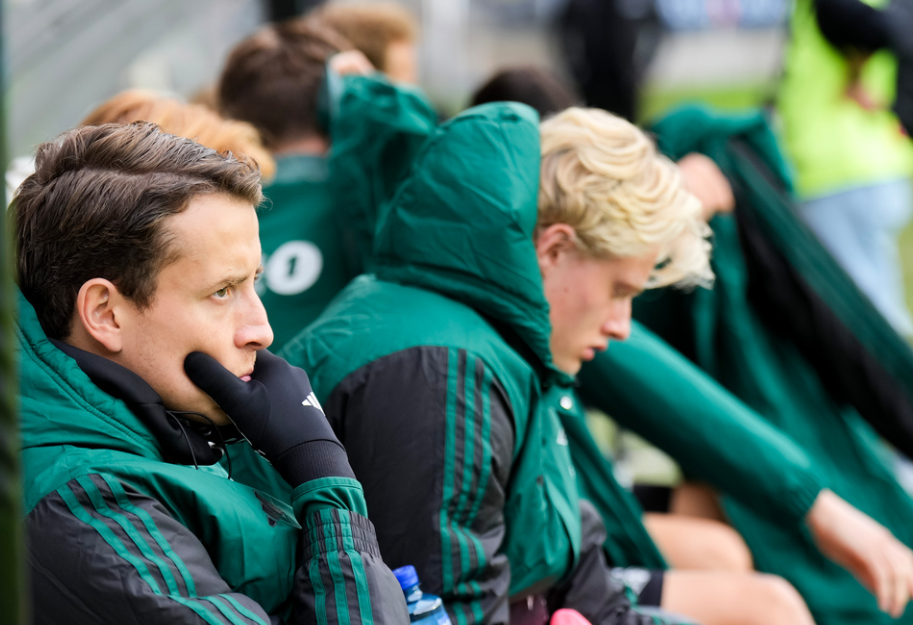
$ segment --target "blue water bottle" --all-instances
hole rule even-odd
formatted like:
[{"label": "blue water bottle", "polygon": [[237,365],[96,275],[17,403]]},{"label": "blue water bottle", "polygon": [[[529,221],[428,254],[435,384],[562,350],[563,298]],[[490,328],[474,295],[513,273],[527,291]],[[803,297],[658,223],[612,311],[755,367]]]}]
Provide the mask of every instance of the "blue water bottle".
[{"label": "blue water bottle", "polygon": [[422,592],[419,585],[419,578],[413,565],[407,565],[394,570],[393,574],[399,582],[406,598],[411,623],[425,625],[451,625],[451,622],[440,597],[427,593]]}]

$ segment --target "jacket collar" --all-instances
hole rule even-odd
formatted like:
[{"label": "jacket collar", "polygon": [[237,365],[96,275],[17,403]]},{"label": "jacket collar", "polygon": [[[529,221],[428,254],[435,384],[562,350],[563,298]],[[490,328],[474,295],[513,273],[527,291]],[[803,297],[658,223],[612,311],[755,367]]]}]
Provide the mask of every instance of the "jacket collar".
[{"label": "jacket collar", "polygon": [[158,441],[164,461],[177,464],[194,465],[211,465],[216,463],[224,453],[224,439],[218,428],[187,419],[182,413],[167,410],[155,390],[137,374],[110,360],[85,351],[55,339],[49,339],[54,346],[73,359],[79,367],[100,390],[124,402],[133,414],[137,416]]}]

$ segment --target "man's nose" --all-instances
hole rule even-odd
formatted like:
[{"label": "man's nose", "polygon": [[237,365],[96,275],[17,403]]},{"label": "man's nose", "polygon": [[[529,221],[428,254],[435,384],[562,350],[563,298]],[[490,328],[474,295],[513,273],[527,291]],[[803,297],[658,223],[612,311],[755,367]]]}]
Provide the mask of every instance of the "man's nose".
[{"label": "man's nose", "polygon": [[626,340],[630,336],[631,328],[631,300],[624,300],[623,302],[619,302],[613,307],[604,324],[602,330],[604,335],[612,339],[620,341]]},{"label": "man's nose", "polygon": [[268,320],[266,311],[257,293],[252,293],[249,299],[249,304],[246,308],[242,322],[236,334],[236,347],[243,348],[264,349],[270,346],[274,338],[273,332]]}]

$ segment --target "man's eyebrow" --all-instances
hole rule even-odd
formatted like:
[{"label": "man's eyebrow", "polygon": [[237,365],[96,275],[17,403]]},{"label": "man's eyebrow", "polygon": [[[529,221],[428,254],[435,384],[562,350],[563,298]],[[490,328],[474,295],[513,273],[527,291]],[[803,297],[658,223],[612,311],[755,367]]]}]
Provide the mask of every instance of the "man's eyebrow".
[{"label": "man's eyebrow", "polygon": [[[207,287],[207,291],[217,291],[229,287],[235,286],[244,282],[251,277],[247,274],[242,275],[226,276],[226,277],[214,283]],[[254,277],[255,279],[263,273],[264,269],[261,263],[256,269]]]},{"label": "man's eyebrow", "polygon": [[645,289],[641,287],[636,286],[626,283],[622,282],[616,286],[616,293],[620,295],[627,296],[636,297],[643,293]]}]

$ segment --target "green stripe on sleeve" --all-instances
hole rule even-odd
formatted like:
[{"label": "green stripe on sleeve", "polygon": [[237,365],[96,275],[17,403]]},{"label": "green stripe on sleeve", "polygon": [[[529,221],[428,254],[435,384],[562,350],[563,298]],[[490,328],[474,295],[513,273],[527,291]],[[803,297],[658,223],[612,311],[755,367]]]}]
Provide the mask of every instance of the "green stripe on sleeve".
[{"label": "green stripe on sleeve", "polygon": [[372,603],[363,559],[356,547],[350,530],[351,524],[351,517],[349,511],[339,510],[340,523],[343,528],[342,536],[344,549],[349,556],[355,580],[359,609],[361,625],[373,625]]},{"label": "green stripe on sleeve", "polygon": [[[345,580],[339,556],[339,550],[336,537],[334,533],[328,532],[325,537],[326,556],[329,569],[333,584],[337,613],[337,622],[340,625],[350,625],[350,618],[346,593]],[[321,511],[322,517],[326,511],[326,516],[332,519],[331,510]]]},{"label": "green stripe on sleeve", "polygon": [[111,489],[117,503],[122,509],[135,515],[141,520],[147,531],[166,556],[170,559],[181,574],[190,597],[196,597],[197,594],[193,578],[183,561],[174,551],[161,533],[148,512],[130,501],[121,483],[112,477],[102,474],[101,476]]},{"label": "green stripe on sleeve", "polygon": [[468,494],[471,488],[472,474],[474,463],[475,416],[475,359],[467,356],[464,373],[463,398],[465,408],[463,418],[464,429],[462,466],[463,472],[459,499],[452,518],[458,524],[453,527],[459,538],[461,579],[470,572],[470,560],[469,547],[466,541],[469,531],[461,526],[461,516],[468,502]]},{"label": "green stripe on sleeve", "polygon": [[87,494],[97,513],[116,522],[133,542],[143,556],[157,566],[163,577],[169,593],[173,595],[180,595],[176,580],[167,564],[154,553],[148,542],[140,533],[128,518],[111,510],[105,501],[103,495],[89,476],[82,476],[76,480]]},{"label": "green stripe on sleeve", "polygon": [[320,565],[320,559],[316,557],[311,559],[311,562],[308,568],[308,572],[311,583],[314,589],[315,603],[315,609],[318,625],[328,625],[328,621],[326,607],[326,595],[319,569]]},{"label": "green stripe on sleeve", "polygon": [[[491,421],[490,398],[492,390],[492,374],[486,366],[483,370],[483,377],[482,386],[480,390],[482,395],[482,432],[480,438],[482,453],[482,463],[478,486],[473,505],[467,518],[467,524],[471,524],[475,519],[485,495],[490,477],[492,461],[492,452],[490,439],[492,422]],[[478,563],[478,571],[482,571],[487,565],[484,550],[479,543],[477,547]]]},{"label": "green stripe on sleeve", "polygon": [[243,616],[261,625],[268,625],[256,614],[252,612],[230,595],[221,594],[223,595],[217,595],[232,605],[237,612]]},{"label": "green stripe on sleeve", "polygon": [[446,401],[445,444],[442,499],[442,505],[440,513],[442,560],[442,585],[445,594],[450,593],[454,590],[454,580],[449,527],[449,503],[453,495],[453,481],[455,458],[456,393],[458,372],[458,351],[451,348],[448,352],[448,372]]},{"label": "green stripe on sleeve", "polygon": [[[100,474],[100,476],[110,487],[117,503],[122,509],[135,515],[142,521],[145,528],[163,551],[175,565],[182,575],[190,597],[196,597],[195,583],[189,571],[183,561],[173,550],[160,531],[147,511],[131,502],[121,483],[108,475]],[[159,558],[155,557],[145,540],[142,546],[135,537],[131,535],[145,556],[157,564],[163,571],[166,580],[170,579],[169,590],[173,595],[181,595],[167,566],[163,569]],[[235,611],[242,616],[261,625],[268,625],[257,615],[246,608],[239,602],[227,595],[219,595],[231,604]],[[212,604],[233,623],[245,624],[240,622],[231,611],[208,597],[204,599]],[[142,550],[144,544],[149,554]],[[189,607],[189,602],[179,601]],[[79,483],[85,488],[85,484],[80,479]],[[135,528],[130,523],[129,527],[135,532]],[[90,482],[90,478],[83,478]]]},{"label": "green stripe on sleeve", "polygon": [[148,569],[145,562],[133,555],[111,529],[107,527],[104,523],[93,517],[82,506],[69,486],[65,485],[57,491],[76,518],[95,529],[99,534],[115,551],[119,556],[134,566],[143,581],[158,595],[162,594],[160,588]]},{"label": "green stripe on sleeve", "polygon": [[238,617],[240,616],[255,622],[258,625],[268,625],[257,615],[246,608],[239,602],[229,595],[223,594],[214,596],[204,598],[217,607],[222,614],[231,620],[233,624],[242,625],[247,625],[247,623],[241,622]]},{"label": "green stripe on sleeve", "polygon": [[[110,528],[98,519],[92,516],[82,505],[70,487],[66,485],[56,491],[61,497],[76,518],[96,530],[109,546],[124,560],[133,565],[140,577],[157,596],[164,596],[144,562],[132,554]],[[217,616],[193,600],[171,596],[169,598],[193,611],[207,623],[211,625],[224,625],[223,621]]]}]

